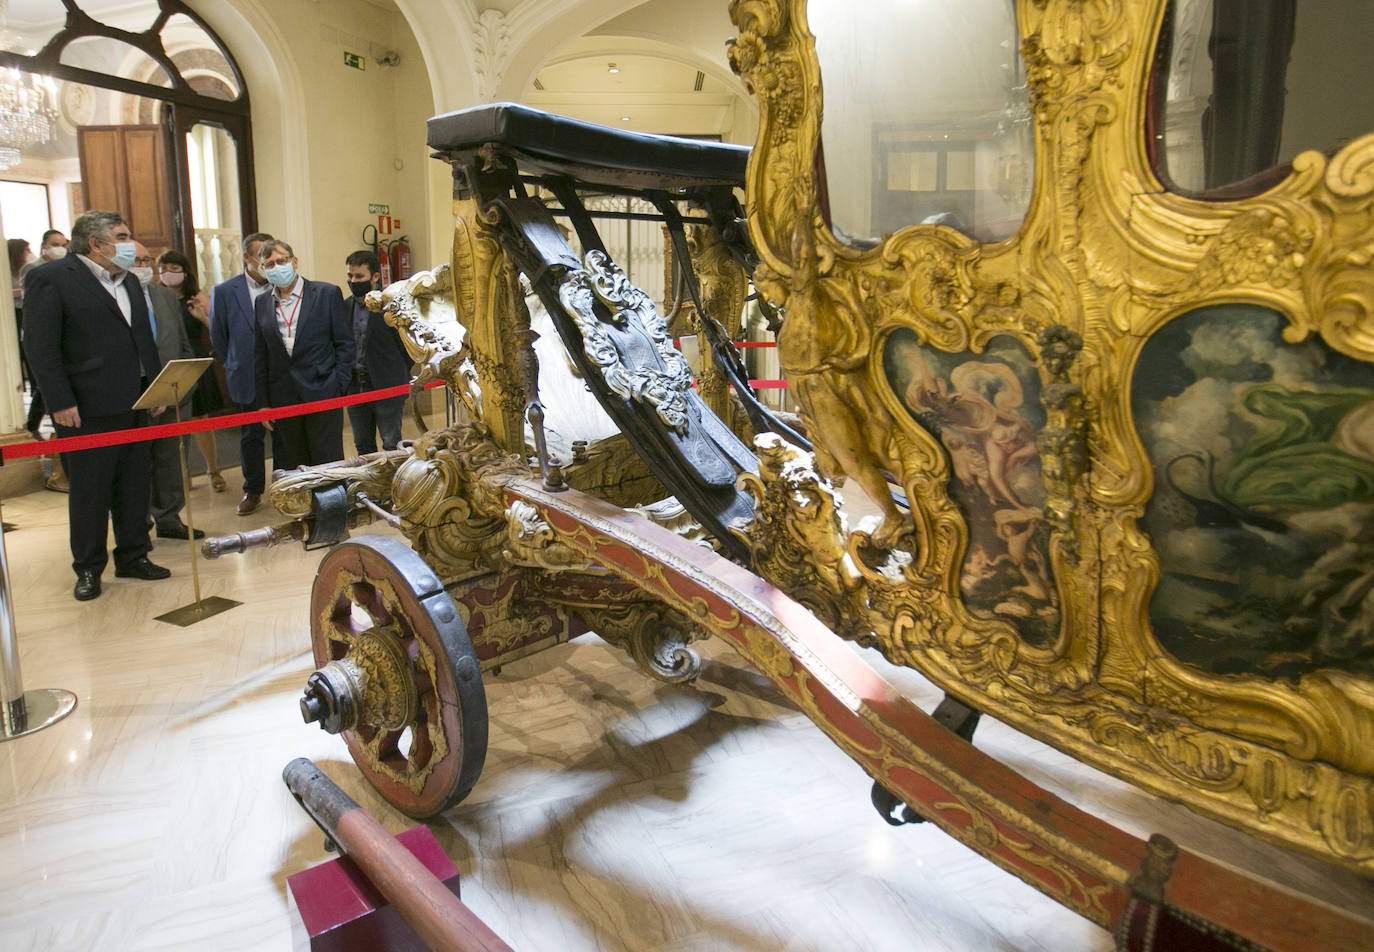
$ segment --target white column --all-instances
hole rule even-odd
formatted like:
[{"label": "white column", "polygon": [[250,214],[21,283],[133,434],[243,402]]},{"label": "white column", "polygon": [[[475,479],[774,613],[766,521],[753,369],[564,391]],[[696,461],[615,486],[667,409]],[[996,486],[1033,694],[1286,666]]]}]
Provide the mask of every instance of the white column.
[{"label": "white column", "polygon": [[[13,307],[12,287],[8,265],[3,270],[4,276],[0,283],[0,328],[0,435],[22,430],[24,421],[23,394],[23,380],[19,354],[19,342]],[[0,234],[3,234],[3,220],[0,218]]]}]

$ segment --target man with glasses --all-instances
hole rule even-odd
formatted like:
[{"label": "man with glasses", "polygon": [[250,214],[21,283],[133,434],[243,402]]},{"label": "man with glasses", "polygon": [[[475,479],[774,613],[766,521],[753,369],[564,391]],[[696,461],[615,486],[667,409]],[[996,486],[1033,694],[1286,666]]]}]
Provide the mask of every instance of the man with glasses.
[{"label": "man with glasses", "polygon": [[[352,375],[356,346],[341,291],[336,285],[304,279],[296,272],[298,262],[290,245],[275,238],[263,243],[259,252],[262,272],[274,290],[255,301],[256,390],[260,406],[283,407],[335,398],[345,394]],[[278,420],[272,424],[274,465],[281,470],[342,460],[342,410],[334,409]]]},{"label": "man with glasses", "polygon": [[[71,231],[71,255],[36,267],[27,278],[23,336],[25,352],[60,438],[129,429],[146,423],[147,414],[131,407],[161,367],[143,289],[130,270],[138,254],[127,222],[117,212],[91,211],[78,217]],[[112,517],[115,540],[115,576],[151,580],[167,578],[170,572],[148,560],[149,536],[147,521],[151,473],[150,444],[139,442],[62,454],[69,481],[69,536],[77,582],[72,593],[77,600],[93,599],[101,593],[101,575],[108,560],[105,537]]]}]

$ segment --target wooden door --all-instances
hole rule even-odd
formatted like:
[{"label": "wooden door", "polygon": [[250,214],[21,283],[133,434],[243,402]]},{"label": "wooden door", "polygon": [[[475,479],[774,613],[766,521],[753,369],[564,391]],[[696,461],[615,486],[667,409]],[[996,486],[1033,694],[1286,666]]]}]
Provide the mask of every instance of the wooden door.
[{"label": "wooden door", "polygon": [[168,145],[162,128],[157,125],[122,125],[118,126],[85,126],[77,129],[78,146],[86,208],[116,211],[125,216],[135,237],[155,256],[174,246],[173,195],[168,176]]}]

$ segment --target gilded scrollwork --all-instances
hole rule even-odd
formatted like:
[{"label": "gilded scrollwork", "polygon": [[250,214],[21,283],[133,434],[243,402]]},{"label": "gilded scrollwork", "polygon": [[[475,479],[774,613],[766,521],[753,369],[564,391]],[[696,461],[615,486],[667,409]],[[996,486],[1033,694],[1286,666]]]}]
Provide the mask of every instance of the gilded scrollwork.
[{"label": "gilded scrollwork", "polygon": [[414,455],[396,470],[390,493],[394,511],[404,520],[403,529],[413,548],[445,579],[456,579],[491,572],[504,564],[507,520],[499,489],[507,480],[529,475],[530,469],[522,457],[502,451],[483,424],[464,424],[428,433],[416,442]]},{"label": "gilded scrollwork", "polygon": [[706,635],[699,626],[674,609],[656,600],[646,600],[641,598],[595,607],[583,607],[581,612],[589,627],[606,641],[624,650],[644,673],[665,683],[678,684],[693,681],[700,672],[701,659],[689,646],[691,642],[703,639]]},{"label": "gilded scrollwork", "polygon": [[375,501],[390,499],[393,476],[405,461],[403,456],[390,455],[368,460],[357,465],[332,465],[286,472],[269,486],[268,501],[282,514],[295,518],[311,515],[313,494],[317,491],[337,485],[345,485],[349,505],[357,504],[359,493]]},{"label": "gilded scrollwork", "polygon": [[[708,318],[714,320],[730,340],[739,340],[749,278],[713,230],[703,226],[692,226],[686,232],[693,270],[699,282],[701,302]],[[701,366],[694,368],[698,393],[709,408],[738,435],[747,440],[752,433],[752,427],[742,406],[712,359],[703,337]],[[686,331],[673,331],[676,338],[687,334],[701,334],[700,320],[693,305],[683,304],[690,318]]]},{"label": "gilded scrollwork", "polygon": [[557,541],[556,536],[533,507],[517,500],[506,510],[507,528],[507,545],[503,555],[513,565],[540,568],[549,571],[580,570],[588,568],[590,564],[582,557]]},{"label": "gilded scrollwork", "polygon": [[[874,643],[892,660],[917,667],[941,685],[1084,759],[1256,834],[1367,870],[1374,869],[1374,740],[1370,680],[1337,670],[1318,670],[1290,680],[1252,674],[1217,677],[1179,662],[1162,649],[1152,628],[1150,600],[1165,573],[1156,544],[1140,525],[1158,482],[1141,437],[1130,393],[1146,343],[1184,314],[1212,305],[1252,304],[1280,313],[1284,342],[1320,341],[1345,357],[1374,362],[1374,134],[1351,141],[1333,156],[1302,153],[1287,178],[1255,198],[1203,202],[1170,193],[1154,175],[1142,134],[1155,37],[1165,16],[1165,0],[1033,0],[1015,6],[1036,144],[1033,198],[1018,234],[988,246],[936,225],[909,226],[870,248],[856,248],[832,234],[816,198],[822,79],[803,0],[736,0],[729,9],[740,31],[729,60],[760,101],[760,127],[747,185],[751,235],[762,259],[753,280],[770,302],[788,308],[779,337],[781,365],[817,450],[810,483],[779,448],[762,446],[760,476],[746,481],[759,515],[747,532],[760,573],[807,604],[840,634]],[[1048,535],[1041,575],[1051,580],[1061,615],[1054,637],[1032,645],[1002,616],[969,608],[967,594],[976,577],[968,514],[950,495],[960,475],[981,478],[981,459],[927,431],[888,380],[882,356],[899,330],[933,354],[975,362],[999,337],[1013,339],[1033,363],[1043,419],[1029,444],[1038,455],[1045,496],[1035,507]],[[854,479],[883,511],[883,526],[869,536],[837,523],[823,477]],[[815,578],[802,578],[780,554],[805,547],[813,554]],[[891,503],[889,478],[895,478],[910,504],[909,512]],[[1030,505],[1011,514],[1031,527]]]},{"label": "gilded scrollwork", "polygon": [[[513,309],[507,259],[495,234],[500,212],[493,207],[485,207],[475,195],[454,202],[455,226],[452,253],[452,278],[455,309],[459,320],[467,330],[466,340],[481,397],[481,413],[472,416],[485,422],[495,443],[508,451],[523,452],[525,444],[525,420],[526,394],[516,369],[518,348],[512,325]],[[485,149],[481,154],[488,165],[505,160]]]},{"label": "gilded scrollwork", "polygon": [[451,267],[442,265],[432,270],[421,271],[380,291],[371,291],[364,300],[368,309],[382,314],[388,325],[394,327],[416,367],[412,388],[417,390],[432,381],[443,381],[464,403],[474,419],[480,418],[480,398],[467,344],[467,332],[457,317]]},{"label": "gilded scrollwork", "polygon": [[[829,628],[843,634],[856,630],[863,608],[849,603],[861,586],[860,573],[846,547],[847,528],[841,499],[829,481],[816,472],[810,456],[773,434],[763,434],[754,439],[760,473],[740,475],[740,485],[754,499],[754,523],[737,533],[750,545],[752,568],[814,612]],[[859,638],[860,643],[872,643],[872,639]]]}]

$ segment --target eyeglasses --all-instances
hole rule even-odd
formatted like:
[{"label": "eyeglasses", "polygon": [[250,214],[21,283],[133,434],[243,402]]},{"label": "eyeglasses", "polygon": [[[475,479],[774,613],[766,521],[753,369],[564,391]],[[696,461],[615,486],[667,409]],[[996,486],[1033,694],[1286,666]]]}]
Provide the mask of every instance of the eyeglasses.
[{"label": "eyeglasses", "polygon": [[150,256],[144,256],[134,258],[134,264],[137,266],[151,266],[154,259]]}]

